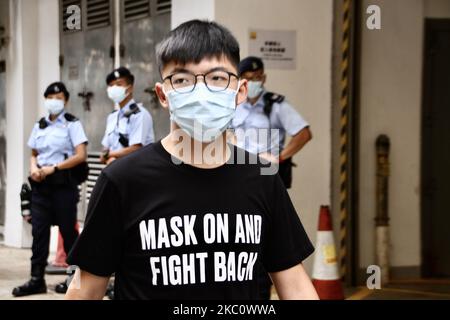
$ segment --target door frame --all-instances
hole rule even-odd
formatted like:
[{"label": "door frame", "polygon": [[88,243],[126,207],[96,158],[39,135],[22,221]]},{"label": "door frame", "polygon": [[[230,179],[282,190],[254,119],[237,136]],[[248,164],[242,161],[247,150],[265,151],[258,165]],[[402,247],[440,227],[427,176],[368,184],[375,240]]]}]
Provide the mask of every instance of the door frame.
[{"label": "door frame", "polygon": [[421,227],[421,273],[422,277],[433,277],[432,270],[432,263],[430,254],[432,247],[430,239],[432,231],[432,225],[426,213],[428,212],[431,205],[430,197],[426,195],[432,187],[429,182],[430,176],[428,169],[431,162],[431,156],[429,150],[430,146],[425,142],[430,140],[432,131],[431,126],[427,120],[433,98],[431,94],[431,81],[429,81],[431,74],[431,64],[430,53],[433,49],[432,35],[434,31],[443,30],[450,30],[450,19],[425,19],[424,28],[423,57],[422,90],[421,131],[421,162],[420,169],[421,189],[420,193]]}]

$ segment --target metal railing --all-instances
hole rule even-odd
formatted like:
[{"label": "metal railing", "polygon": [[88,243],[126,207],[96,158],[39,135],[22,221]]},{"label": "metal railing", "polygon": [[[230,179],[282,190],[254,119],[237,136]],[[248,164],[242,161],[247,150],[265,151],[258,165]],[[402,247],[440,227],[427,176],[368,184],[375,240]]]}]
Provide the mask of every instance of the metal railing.
[{"label": "metal railing", "polygon": [[100,158],[101,152],[89,152],[87,158],[89,169],[89,173],[88,178],[86,182],[79,186],[80,194],[80,200],[78,206],[78,221],[84,222],[86,215],[89,202],[91,195],[97,180],[100,175],[102,170],[107,166],[101,163],[100,162]]}]

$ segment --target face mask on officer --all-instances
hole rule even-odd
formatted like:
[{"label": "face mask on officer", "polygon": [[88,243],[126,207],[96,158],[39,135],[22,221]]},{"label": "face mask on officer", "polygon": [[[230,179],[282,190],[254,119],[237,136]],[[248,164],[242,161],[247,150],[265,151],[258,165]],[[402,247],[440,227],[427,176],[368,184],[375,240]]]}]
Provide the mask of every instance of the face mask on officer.
[{"label": "face mask on officer", "polygon": [[45,102],[45,107],[50,115],[57,115],[61,113],[64,109],[65,103],[65,101],[60,99],[46,99]]},{"label": "face mask on officer", "polygon": [[248,81],[248,97],[251,99],[258,97],[263,91],[263,82],[261,81]]},{"label": "face mask on officer", "polygon": [[193,91],[188,93],[180,93],[173,90],[166,93],[169,104],[169,108],[172,120],[191,137],[196,140],[201,142],[208,143],[217,139],[229,126],[235,114],[236,102],[235,100],[241,83],[238,83],[237,90],[227,88],[226,90],[215,92],[210,91],[204,83],[198,83]]},{"label": "face mask on officer", "polygon": [[109,98],[114,102],[118,104],[125,100],[129,94],[127,91],[128,87],[118,86],[119,85],[115,85],[108,87],[107,92]]}]

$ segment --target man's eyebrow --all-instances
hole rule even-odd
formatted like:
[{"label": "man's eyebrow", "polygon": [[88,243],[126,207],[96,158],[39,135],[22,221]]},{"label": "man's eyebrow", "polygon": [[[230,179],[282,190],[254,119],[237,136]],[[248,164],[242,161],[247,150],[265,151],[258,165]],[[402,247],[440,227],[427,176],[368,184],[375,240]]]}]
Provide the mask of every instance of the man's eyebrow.
[{"label": "man's eyebrow", "polygon": [[175,68],[172,70],[171,70],[170,74],[172,74],[180,72],[192,72],[184,68],[180,67],[177,67]]},{"label": "man's eyebrow", "polygon": [[216,67],[214,68],[209,70],[208,72],[220,71],[231,72],[231,71],[224,67]]},{"label": "man's eyebrow", "polygon": [[[172,74],[180,72],[185,72],[194,74],[193,72],[185,68],[181,67],[177,67],[172,70],[171,70],[170,74]],[[208,70],[205,74],[208,73],[216,71],[221,71],[230,72],[227,68],[220,66],[221,67],[216,67]]]}]

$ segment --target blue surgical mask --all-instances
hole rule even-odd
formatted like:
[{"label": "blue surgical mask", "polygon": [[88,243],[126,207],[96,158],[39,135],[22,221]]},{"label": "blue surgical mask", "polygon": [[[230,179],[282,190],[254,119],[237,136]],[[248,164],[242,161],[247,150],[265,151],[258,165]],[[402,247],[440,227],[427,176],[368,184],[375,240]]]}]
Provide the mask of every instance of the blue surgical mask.
[{"label": "blue surgical mask", "polygon": [[236,100],[237,91],[230,89],[224,91],[212,92],[208,89],[204,83],[198,83],[193,91],[189,93],[179,93],[173,90],[166,93],[168,100],[171,119],[174,122],[194,139],[198,141],[207,143],[216,140],[229,126],[234,116],[236,105]]},{"label": "blue surgical mask", "polygon": [[126,92],[127,88],[125,87],[115,85],[107,88],[107,92],[108,96],[111,100],[117,104],[121,103],[124,99],[125,100],[128,95]]},{"label": "blue surgical mask", "polygon": [[63,100],[57,99],[46,99],[45,102],[45,107],[49,113],[49,114],[53,115],[57,115],[61,113],[64,109],[65,102]]},{"label": "blue surgical mask", "polygon": [[263,82],[261,81],[248,81],[248,97],[252,99],[258,97],[263,91]]}]

